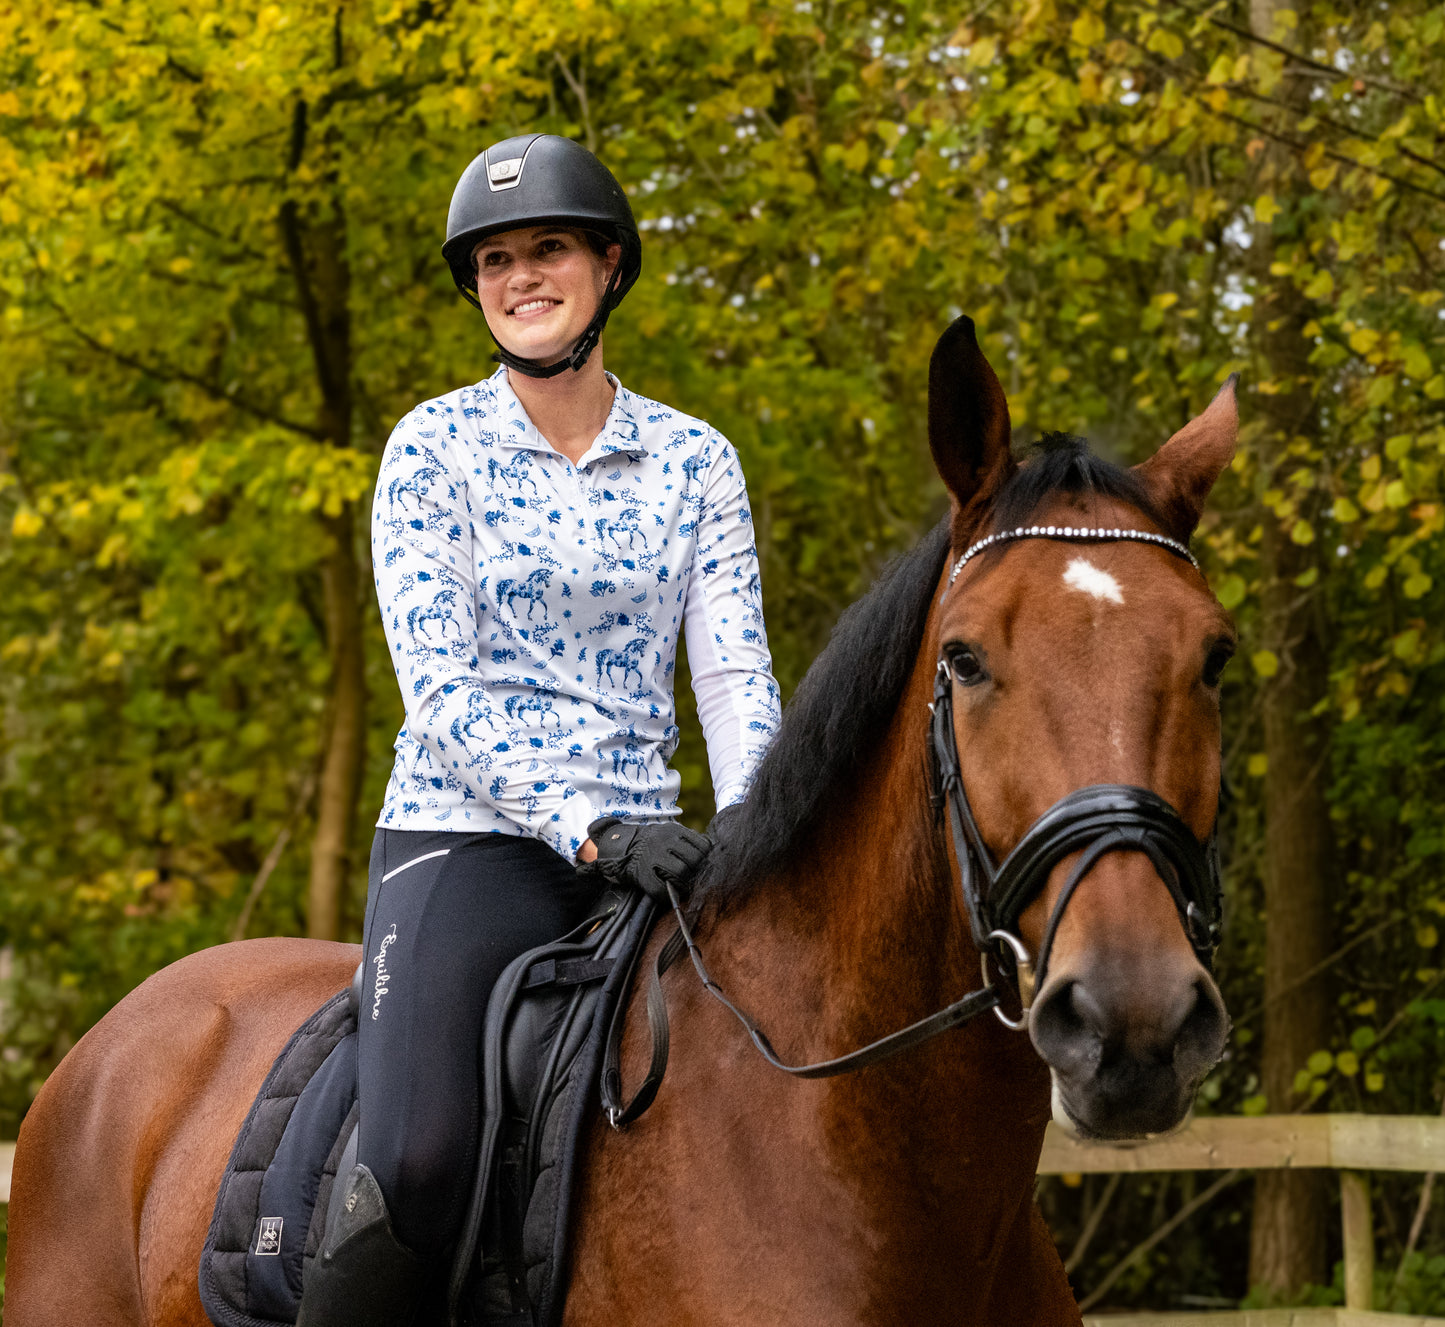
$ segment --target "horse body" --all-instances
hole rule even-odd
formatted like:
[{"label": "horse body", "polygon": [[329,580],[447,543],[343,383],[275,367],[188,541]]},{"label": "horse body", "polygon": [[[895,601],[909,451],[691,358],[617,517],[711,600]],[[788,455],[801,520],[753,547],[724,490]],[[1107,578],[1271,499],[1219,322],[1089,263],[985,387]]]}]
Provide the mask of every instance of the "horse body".
[{"label": "horse body", "polygon": [[[1171,554],[1138,542],[1092,545],[1080,570],[1077,547],[1042,539],[975,559],[952,591],[947,566],[1010,501],[1029,519],[1161,531],[1185,540],[1234,443],[1233,401],[1218,402],[1137,472],[1099,471],[1115,492],[1094,492],[1092,471],[1066,492],[1018,490],[1002,391],[962,319],[934,352],[929,441],[954,503],[950,525],[913,555],[914,582],[882,585],[804,679],[749,797],[700,881],[701,936],[714,976],[792,1063],[832,1058],[947,1005],[982,983],[954,853],[930,806],[926,722],[938,658],[948,659],[960,769],[986,849],[998,862],[1065,793],[1105,781],[1135,783],[1165,796],[1202,844],[1212,830],[1218,786],[1219,714],[1214,660],[1229,644],[1230,626],[1196,572]],[[711,1327],[1078,1324],[1079,1312],[1031,1191],[1048,1114],[1098,1137],[1124,1137],[1176,1126],[1224,1041],[1224,1011],[1161,880],[1138,850],[1118,846],[1094,861],[1071,897],[1063,891],[1076,853],[1056,863],[1018,922],[1018,941],[1036,955],[1059,901],[1067,901],[1025,1037],[987,1016],[882,1063],[840,1078],[800,1082],[773,1070],[683,964],[664,980],[673,1019],[671,1068],[652,1109],[620,1136],[596,1120],[582,1164],[566,1327]],[[196,1268],[223,1163],[264,1073],[295,1027],[350,976],[356,949],[277,939],[201,952],[150,979],[96,1026],[53,1075],[25,1120],[14,1169],[7,1290],[9,1327],[203,1327]],[[625,1080],[638,1082],[648,1053],[642,1000],[632,1001],[623,1048]]]}]

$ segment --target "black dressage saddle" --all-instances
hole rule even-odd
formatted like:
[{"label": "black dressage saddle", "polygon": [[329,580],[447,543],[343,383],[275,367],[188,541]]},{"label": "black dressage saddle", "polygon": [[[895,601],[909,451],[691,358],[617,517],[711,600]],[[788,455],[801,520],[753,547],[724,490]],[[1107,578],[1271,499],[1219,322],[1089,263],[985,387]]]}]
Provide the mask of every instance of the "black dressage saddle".
[{"label": "black dressage saddle", "polygon": [[[624,995],[654,919],[654,905],[639,893],[608,892],[590,918],[563,938],[522,955],[504,970],[489,999],[480,1056],[484,1099],[478,1165],[468,1214],[452,1258],[444,1309],[434,1309],[427,1327],[557,1327],[566,1291],[570,1207],[583,1128],[598,1106],[598,1079],[609,1022]],[[361,969],[351,987],[331,998],[299,1028],[276,1059],[242,1127],[223,1175],[198,1274],[202,1304],[215,1327],[276,1327],[295,1324],[306,1267],[316,1256],[341,1199],[335,1176],[349,1174],[356,1154],[356,1038]]]}]

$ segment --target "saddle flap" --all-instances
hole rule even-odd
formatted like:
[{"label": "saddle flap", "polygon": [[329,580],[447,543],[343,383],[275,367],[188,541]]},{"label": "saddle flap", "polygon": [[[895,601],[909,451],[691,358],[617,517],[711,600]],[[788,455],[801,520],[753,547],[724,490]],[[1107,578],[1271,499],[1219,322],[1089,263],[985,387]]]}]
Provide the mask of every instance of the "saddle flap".
[{"label": "saddle flap", "polygon": [[469,1319],[495,1327],[520,1321],[550,1327],[559,1321],[564,1294],[570,1202],[582,1129],[592,1110],[605,1032],[613,1009],[624,993],[631,955],[646,940],[654,915],[652,903],[639,893],[608,893],[594,916],[563,939],[521,955],[502,973],[488,1004],[482,1052],[484,1121],[472,1205],[459,1243],[451,1290],[452,1322],[466,1301]]}]

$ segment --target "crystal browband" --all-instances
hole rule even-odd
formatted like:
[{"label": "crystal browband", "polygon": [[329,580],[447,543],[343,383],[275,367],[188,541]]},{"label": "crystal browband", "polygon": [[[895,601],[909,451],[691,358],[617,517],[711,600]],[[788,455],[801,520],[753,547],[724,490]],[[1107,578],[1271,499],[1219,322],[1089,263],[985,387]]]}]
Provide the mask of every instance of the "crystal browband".
[{"label": "crystal browband", "polygon": [[1202,572],[1196,559],[1184,544],[1156,533],[1126,528],[1104,528],[1057,526],[1026,526],[995,533],[969,546],[953,566],[948,581],[950,587],[965,565],[977,555],[996,545],[1027,538],[1049,538],[1084,541],[1128,540],[1158,545],[1181,557]]}]

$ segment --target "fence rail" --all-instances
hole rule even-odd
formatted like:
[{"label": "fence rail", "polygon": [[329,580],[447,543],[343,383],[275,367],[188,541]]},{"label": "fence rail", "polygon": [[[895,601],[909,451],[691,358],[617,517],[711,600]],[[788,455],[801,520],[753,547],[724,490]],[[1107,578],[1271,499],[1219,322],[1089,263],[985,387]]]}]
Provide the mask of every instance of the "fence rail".
[{"label": "fence rail", "polygon": [[1445,1117],[1349,1114],[1242,1117],[1195,1117],[1185,1130],[1141,1144],[1120,1147],[1076,1142],[1051,1123],[1047,1128],[1039,1174],[1099,1173],[1197,1170],[1301,1168],[1353,1170],[1445,1171]]},{"label": "fence rail", "polygon": [[1197,1117],[1176,1134],[1125,1147],[1081,1143],[1049,1124],[1039,1167],[1039,1174],[1122,1173],[1243,1169],[1334,1169],[1340,1171],[1346,1308],[1219,1313],[1173,1313],[1085,1318],[1090,1327],[1192,1327],[1210,1323],[1225,1327],[1437,1327],[1445,1327],[1445,1319],[1372,1312],[1375,1253],[1368,1171],[1445,1172],[1445,1117],[1428,1117],[1339,1114],[1244,1117]]},{"label": "fence rail", "polygon": [[1314,1308],[1203,1313],[1177,1312],[1160,1314],[1084,1316],[1085,1327],[1439,1327],[1442,1319],[1346,1309]]},{"label": "fence rail", "polygon": [[[1244,1117],[1198,1117],[1178,1133],[1141,1144],[1121,1147],[1078,1142],[1049,1124],[1039,1165],[1039,1174],[1125,1173],[1198,1170],[1301,1168],[1340,1170],[1347,1308],[1307,1309],[1209,1313],[1178,1312],[1084,1318],[1086,1327],[1445,1327],[1445,1319],[1369,1312],[1374,1266],[1374,1241],[1368,1177],[1370,1171],[1445,1172],[1445,1118],[1340,1114]],[[15,1143],[0,1143],[0,1203],[8,1202]]]}]

